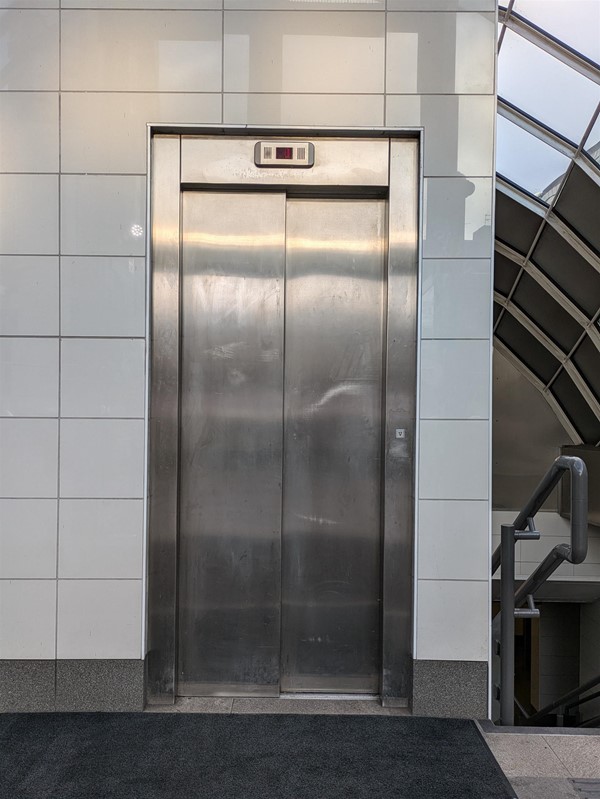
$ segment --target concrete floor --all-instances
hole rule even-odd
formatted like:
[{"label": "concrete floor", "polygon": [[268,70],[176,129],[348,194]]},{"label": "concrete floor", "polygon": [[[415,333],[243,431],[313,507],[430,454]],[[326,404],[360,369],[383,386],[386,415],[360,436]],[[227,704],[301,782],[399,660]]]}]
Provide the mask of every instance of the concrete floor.
[{"label": "concrete floor", "polygon": [[588,734],[533,733],[525,729],[521,732],[484,733],[488,745],[513,786],[519,799],[584,799],[599,796],[598,787],[594,793],[590,783],[600,779],[600,732],[585,731]]},{"label": "concrete floor", "polygon": [[[586,782],[577,783],[577,780],[600,780],[600,731],[588,731],[584,734],[567,734],[524,731],[496,732],[489,722],[483,724],[482,732],[493,754],[513,786],[518,799],[585,799],[600,796],[597,792],[586,792]],[[410,715],[408,708],[383,708],[377,697],[329,697],[304,695],[274,698],[178,698],[174,705],[148,707],[145,712],[192,713],[267,713],[400,715]]]}]

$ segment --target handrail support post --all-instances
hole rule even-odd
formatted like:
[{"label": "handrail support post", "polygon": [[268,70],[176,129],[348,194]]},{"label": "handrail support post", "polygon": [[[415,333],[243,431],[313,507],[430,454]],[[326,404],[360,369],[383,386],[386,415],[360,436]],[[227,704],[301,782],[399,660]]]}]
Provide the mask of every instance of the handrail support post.
[{"label": "handrail support post", "polygon": [[515,617],[515,527],[511,524],[501,526],[501,646],[500,723],[506,726],[514,726],[514,705]]}]

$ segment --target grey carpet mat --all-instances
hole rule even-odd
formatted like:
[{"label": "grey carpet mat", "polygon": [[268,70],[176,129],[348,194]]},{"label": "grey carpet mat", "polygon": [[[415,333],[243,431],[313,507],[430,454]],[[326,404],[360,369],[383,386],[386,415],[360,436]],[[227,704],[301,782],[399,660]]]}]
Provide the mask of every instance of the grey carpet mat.
[{"label": "grey carpet mat", "polygon": [[417,799],[505,799],[515,796],[472,721],[399,717],[270,715],[150,714],[56,714],[7,714],[0,717],[0,798],[7,799]]}]

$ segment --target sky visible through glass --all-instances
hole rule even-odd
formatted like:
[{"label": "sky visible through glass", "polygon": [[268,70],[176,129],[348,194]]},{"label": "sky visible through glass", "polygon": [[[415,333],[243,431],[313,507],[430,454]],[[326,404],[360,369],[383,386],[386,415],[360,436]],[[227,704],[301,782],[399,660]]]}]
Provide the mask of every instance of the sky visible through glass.
[{"label": "sky visible through glass", "polygon": [[[600,85],[511,29],[506,27],[500,49],[498,64],[498,95],[504,99],[578,147],[600,103]],[[499,115],[498,123],[497,172],[547,202],[552,196],[546,191],[565,171],[570,161],[558,150]],[[600,0],[515,0],[512,11],[597,64],[600,60]],[[587,138],[585,149],[595,161],[599,161],[600,118]]]}]

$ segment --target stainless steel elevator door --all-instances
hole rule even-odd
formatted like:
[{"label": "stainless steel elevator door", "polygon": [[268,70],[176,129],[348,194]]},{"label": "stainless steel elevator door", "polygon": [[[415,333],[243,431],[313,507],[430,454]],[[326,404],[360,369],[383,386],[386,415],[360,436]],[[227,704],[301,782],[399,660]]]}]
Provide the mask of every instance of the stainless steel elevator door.
[{"label": "stainless steel elevator door", "polygon": [[376,692],[379,686],[380,642],[383,345],[385,280],[386,204],[383,200],[331,199],[287,199],[283,193],[184,192],[182,209],[181,388],[179,543],[178,693],[184,695],[271,695],[283,691]]},{"label": "stainless steel elevator door", "polygon": [[377,692],[379,686],[380,650],[380,589],[383,349],[385,270],[385,201],[349,200],[289,200],[287,205],[284,424],[284,481],[282,535],[282,691]]},{"label": "stainless steel elevator door", "polygon": [[181,390],[178,629],[178,692],[184,695],[277,694],[279,689],[280,619],[280,537],[281,515],[284,245],[285,194],[186,192],[183,196],[183,230],[181,324]]}]

